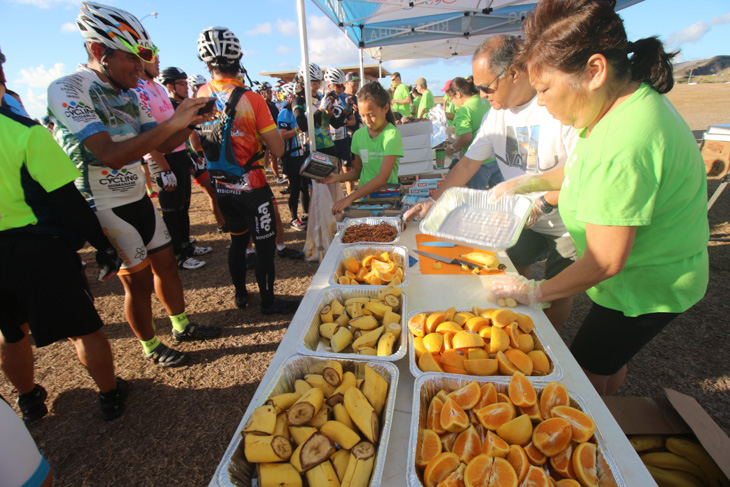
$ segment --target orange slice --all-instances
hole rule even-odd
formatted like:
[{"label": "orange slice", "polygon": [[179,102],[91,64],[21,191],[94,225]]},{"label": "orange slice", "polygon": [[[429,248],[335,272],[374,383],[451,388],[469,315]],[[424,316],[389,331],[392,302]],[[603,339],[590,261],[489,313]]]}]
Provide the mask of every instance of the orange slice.
[{"label": "orange slice", "polygon": [[491,475],[489,481],[489,487],[518,487],[518,476],[511,464],[506,459],[497,457],[493,462]]},{"label": "orange slice", "polygon": [[431,400],[427,413],[426,424],[426,428],[434,431],[438,434],[442,434],[446,432],[444,428],[441,425],[440,417],[444,402],[440,397],[436,396]]},{"label": "orange slice", "polygon": [[539,350],[533,350],[527,353],[533,364],[533,375],[547,375],[550,371],[550,365],[547,356],[543,351]]},{"label": "orange slice", "polygon": [[417,453],[416,465],[420,467],[425,467],[438,455],[442,452],[442,445],[440,437],[435,431],[428,429],[421,429],[421,437],[420,446]]},{"label": "orange slice", "polygon": [[419,337],[424,337],[425,335],[426,313],[418,313],[410,318],[408,323],[408,327],[410,331],[414,336]]},{"label": "orange slice", "polygon": [[548,384],[543,390],[540,396],[540,411],[543,418],[547,419],[551,417],[551,411],[554,407],[564,405],[569,405],[570,403],[569,395],[567,389],[560,383],[553,381]]},{"label": "orange slice", "polygon": [[495,431],[502,425],[516,417],[515,407],[510,404],[497,402],[475,411],[479,423],[487,429],[491,431]]},{"label": "orange slice", "polygon": [[482,444],[482,453],[492,457],[497,457],[506,458],[509,453],[510,445],[496,434],[492,431],[488,431],[487,435]]},{"label": "orange slice", "polygon": [[598,487],[596,460],[597,449],[595,444],[591,443],[580,443],[575,449],[572,460],[574,470],[577,480],[585,487]]},{"label": "orange slice", "polygon": [[424,372],[445,372],[441,366],[435,358],[434,354],[427,351],[421,354],[418,361],[418,365],[420,369]]},{"label": "orange slice", "polygon": [[550,457],[555,456],[570,445],[572,438],[572,430],[569,422],[561,418],[550,418],[538,424],[533,431],[532,444],[540,450],[545,456]]},{"label": "orange slice", "polygon": [[473,458],[467,465],[464,474],[464,479],[466,487],[488,487],[494,461],[494,459],[484,454],[482,454]]},{"label": "orange slice", "polygon": [[467,372],[472,375],[485,376],[495,375],[498,371],[499,362],[495,359],[481,358],[479,359],[468,359],[464,360],[464,367]]},{"label": "orange slice", "polygon": [[552,487],[548,476],[545,471],[538,467],[534,466],[530,466],[524,480],[522,484],[531,487]]},{"label": "orange slice", "polygon": [[543,419],[540,412],[539,403],[534,405],[525,407],[518,407],[518,414],[525,414],[529,416],[532,422],[538,423],[542,421]]},{"label": "orange slice", "polygon": [[524,448],[518,445],[511,445],[506,459],[513,467],[518,477],[518,482],[521,484],[526,476],[530,465],[529,460],[525,452]]},{"label": "orange slice", "polygon": [[453,447],[457,437],[458,437],[459,433],[446,433],[441,435],[440,435],[442,446],[442,451],[449,451],[449,452],[453,451]]},{"label": "orange slice", "polygon": [[567,478],[571,479],[575,478],[574,469],[572,463],[573,445],[569,444],[567,448],[556,455],[550,458],[550,464],[555,471],[560,474],[563,478]]},{"label": "orange slice", "polygon": [[452,321],[443,321],[436,327],[435,332],[444,334],[447,333],[454,333],[461,332],[462,328],[459,325]]},{"label": "orange slice", "polygon": [[515,373],[510,380],[508,388],[508,395],[512,402],[515,406],[524,407],[532,406],[537,404],[537,394],[533,386],[523,373]]},{"label": "orange slice", "polygon": [[497,402],[497,392],[493,383],[487,383],[480,387],[480,398],[477,404],[473,408],[475,411],[489,405]]},{"label": "orange slice", "polygon": [[465,487],[464,480],[464,473],[466,466],[464,463],[461,463],[457,469],[455,470],[439,483],[437,487]]},{"label": "orange slice", "polygon": [[504,353],[508,360],[518,368],[524,375],[529,376],[532,374],[533,365],[531,360],[527,354],[518,349],[509,349],[504,351]]},{"label": "orange slice", "polygon": [[595,422],[586,414],[579,410],[569,406],[556,406],[551,411],[552,416],[562,418],[566,420],[570,423],[572,430],[572,440],[578,443],[588,442],[593,436],[595,429]]},{"label": "orange slice", "polygon": [[479,385],[474,380],[468,384],[448,394],[447,397],[452,399],[464,410],[470,410],[477,404],[480,398],[481,392]]},{"label": "orange slice", "polygon": [[490,326],[490,320],[486,318],[480,316],[476,316],[471,318],[464,323],[464,328],[469,331],[474,332],[478,332],[482,327],[486,326]]},{"label": "orange slice", "polygon": [[547,458],[541,451],[537,449],[533,443],[529,443],[524,449],[529,461],[533,465],[543,465],[547,462]]},{"label": "orange slice", "polygon": [[435,457],[428,465],[424,472],[424,483],[426,487],[437,487],[439,483],[446,478],[459,467],[460,463],[458,456],[450,452],[443,452]]},{"label": "orange slice", "polygon": [[475,457],[481,453],[482,449],[482,443],[479,435],[473,425],[471,425],[465,430],[457,435],[451,451],[459,457],[462,463],[467,464]]},{"label": "orange slice", "polygon": [[429,314],[426,320],[426,333],[431,333],[435,332],[439,324],[445,321],[446,316],[444,312],[438,311]]},{"label": "orange slice", "polygon": [[453,347],[459,349],[466,349],[476,347],[483,347],[485,344],[484,339],[477,333],[469,331],[458,331],[452,339]]},{"label": "orange slice", "polygon": [[516,313],[516,318],[515,320],[522,331],[526,333],[531,333],[534,328],[534,324],[532,319],[528,316],[520,313]]},{"label": "orange slice", "polygon": [[496,432],[501,438],[511,445],[515,445],[526,446],[531,440],[533,429],[532,423],[529,416],[523,414],[505,423],[498,428]]},{"label": "orange slice", "polygon": [[434,353],[440,353],[443,345],[443,336],[438,333],[428,333],[423,339],[423,344],[425,348],[428,352]]},{"label": "orange slice", "polygon": [[460,432],[466,429],[470,424],[468,416],[460,406],[451,398],[447,398],[444,404],[440,416],[441,425],[444,430],[451,432]]}]

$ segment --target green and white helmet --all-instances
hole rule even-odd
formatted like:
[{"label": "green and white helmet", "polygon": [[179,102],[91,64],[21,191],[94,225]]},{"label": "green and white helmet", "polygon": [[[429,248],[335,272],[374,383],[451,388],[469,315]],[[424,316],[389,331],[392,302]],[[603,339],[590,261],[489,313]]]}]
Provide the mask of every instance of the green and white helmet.
[{"label": "green and white helmet", "polygon": [[97,42],[111,49],[130,52],[149,62],[153,61],[157,51],[148,33],[139,20],[133,15],[121,9],[92,2],[84,2],[76,21],[77,26],[84,38],[89,42]]}]

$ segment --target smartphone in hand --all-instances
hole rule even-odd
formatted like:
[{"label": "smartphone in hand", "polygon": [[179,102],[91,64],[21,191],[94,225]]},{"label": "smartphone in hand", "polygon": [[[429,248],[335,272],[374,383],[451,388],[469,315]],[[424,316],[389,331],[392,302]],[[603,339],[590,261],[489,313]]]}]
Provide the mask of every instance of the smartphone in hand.
[{"label": "smartphone in hand", "polygon": [[215,98],[211,98],[204,106],[197,111],[197,115],[203,115],[211,112],[214,110],[216,101]]}]

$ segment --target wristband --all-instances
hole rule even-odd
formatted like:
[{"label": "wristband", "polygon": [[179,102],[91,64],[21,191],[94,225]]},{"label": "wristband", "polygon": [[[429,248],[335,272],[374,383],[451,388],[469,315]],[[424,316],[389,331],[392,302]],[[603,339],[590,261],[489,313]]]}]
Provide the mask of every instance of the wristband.
[{"label": "wristband", "polygon": [[538,198],[538,199],[543,207],[543,209],[544,213],[548,213],[552,212],[555,208],[554,206],[547,202],[543,195]]}]

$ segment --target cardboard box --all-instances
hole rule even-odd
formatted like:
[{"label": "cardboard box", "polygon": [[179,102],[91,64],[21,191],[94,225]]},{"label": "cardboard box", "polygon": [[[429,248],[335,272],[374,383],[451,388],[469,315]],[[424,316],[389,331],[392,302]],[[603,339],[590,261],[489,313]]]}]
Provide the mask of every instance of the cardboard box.
[{"label": "cardboard box", "polygon": [[422,148],[414,149],[404,150],[404,156],[400,158],[399,164],[402,164],[426,160],[433,160],[433,150],[429,147],[420,147]]},{"label": "cardboard box", "polygon": [[[730,168],[730,135],[714,135],[705,133],[701,148],[701,152],[705,165],[708,178],[722,178],[727,174]],[[728,140],[721,140],[724,138]]]},{"label": "cardboard box", "polygon": [[431,146],[431,134],[419,134],[421,135],[407,136],[402,136],[402,141],[404,150],[417,149]]},{"label": "cardboard box", "polygon": [[693,397],[665,388],[664,391],[665,397],[658,398],[610,396],[602,398],[625,434],[657,434],[676,435],[693,434],[712,457],[726,476],[730,479],[730,439]]},{"label": "cardboard box", "polygon": [[399,162],[398,175],[399,177],[404,176],[421,174],[433,172],[433,159],[426,159],[428,160],[418,161],[407,163]]},{"label": "cardboard box", "polygon": [[[425,134],[429,134],[429,139],[433,131],[433,125],[431,121],[425,121],[423,122],[415,122],[402,125],[396,125],[396,127],[399,131],[402,137],[404,137]],[[430,142],[429,145],[430,148]]]}]

